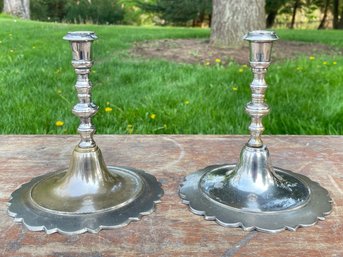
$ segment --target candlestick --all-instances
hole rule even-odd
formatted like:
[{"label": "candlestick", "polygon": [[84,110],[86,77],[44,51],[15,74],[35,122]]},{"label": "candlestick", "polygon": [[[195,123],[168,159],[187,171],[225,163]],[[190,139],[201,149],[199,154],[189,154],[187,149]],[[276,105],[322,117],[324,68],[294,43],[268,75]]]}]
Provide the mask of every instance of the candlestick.
[{"label": "candlestick", "polygon": [[72,153],[69,169],[46,174],[35,178],[12,193],[8,213],[18,222],[22,222],[29,229],[35,231],[45,230],[48,234],[56,232],[67,234],[79,234],[87,231],[95,233],[102,229],[114,228],[126,225],[133,220],[139,220],[141,216],[151,213],[158,202],[163,193],[161,186],[155,177],[140,170],[124,167],[106,166],[99,148],[93,138],[95,128],[91,121],[91,117],[96,114],[98,108],[91,100],[91,92],[92,84],[87,77],[93,64],[91,57],[91,50],[92,42],[97,38],[93,32],[82,31],[78,32],[70,32],[63,38],[70,42],[72,53],[72,64],[77,75],[76,89],[79,102],[74,107],[72,112],[81,119],[78,131],[82,139]]},{"label": "candlestick", "polygon": [[272,44],[278,38],[275,33],[267,31],[252,31],[243,38],[250,43],[250,64],[254,77],[250,86],[252,91],[252,101],[246,105],[246,112],[251,116],[250,133],[250,138],[242,150],[238,164],[234,165],[212,165],[187,176],[180,187],[180,195],[184,203],[188,205],[193,213],[205,216],[205,220],[215,220],[218,224],[229,227],[241,227],[245,230],[255,230],[275,233],[286,229],[295,231],[298,227],[310,226],[321,220],[332,211],[331,200],[327,190],[303,175],[272,166],[268,148],[262,143],[261,135],[264,130],[262,118],[269,113],[269,108],[264,99],[267,86],[264,77],[270,64]]}]

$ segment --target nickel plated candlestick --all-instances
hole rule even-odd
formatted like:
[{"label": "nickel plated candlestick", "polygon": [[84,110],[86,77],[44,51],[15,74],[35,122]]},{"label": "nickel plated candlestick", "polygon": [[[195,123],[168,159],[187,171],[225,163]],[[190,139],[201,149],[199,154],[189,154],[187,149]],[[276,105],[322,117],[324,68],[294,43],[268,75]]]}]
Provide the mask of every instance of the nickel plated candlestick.
[{"label": "nickel plated candlestick", "polygon": [[12,193],[8,210],[10,216],[14,217],[16,222],[22,222],[29,230],[36,231],[45,230],[48,234],[56,232],[67,234],[79,234],[87,231],[95,233],[102,229],[114,228],[123,226],[134,220],[139,220],[142,215],[150,214],[163,194],[160,184],[155,177],[137,169],[122,167],[106,166],[99,148],[92,137],[96,130],[90,119],[99,109],[91,100],[91,92],[92,84],[87,77],[93,64],[91,57],[91,44],[97,38],[93,32],[82,31],[80,32],[70,32],[63,38],[70,42],[72,53],[72,63],[77,75],[76,88],[79,100],[72,110],[75,115],[79,117],[81,122],[78,128],[81,140],[72,153],[69,169],[46,174],[35,178]]},{"label": "nickel plated candlestick", "polygon": [[246,112],[250,115],[252,120],[249,127],[250,133],[250,138],[247,144],[243,147],[238,164],[234,165],[216,165],[207,167],[187,176],[180,187],[180,195],[184,203],[188,205],[193,213],[205,216],[205,220],[214,220],[221,225],[228,227],[242,227],[245,231],[255,230],[275,233],[286,229],[294,231],[299,227],[305,227],[313,225],[319,220],[323,220],[332,210],[332,203],[327,190],[303,175],[272,166],[268,148],[262,142],[261,135],[264,130],[262,123],[262,118],[269,113],[269,108],[264,99],[267,86],[264,77],[270,64],[272,44],[278,38],[274,32],[266,31],[252,31],[243,38],[249,42],[250,48],[250,64],[254,77],[250,86],[252,91],[252,101],[246,105]]}]

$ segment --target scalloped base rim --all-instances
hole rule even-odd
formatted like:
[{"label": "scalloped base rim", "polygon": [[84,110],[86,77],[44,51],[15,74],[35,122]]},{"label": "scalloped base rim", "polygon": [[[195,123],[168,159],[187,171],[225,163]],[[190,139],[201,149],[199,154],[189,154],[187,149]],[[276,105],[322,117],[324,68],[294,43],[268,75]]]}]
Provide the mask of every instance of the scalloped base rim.
[{"label": "scalloped base rim", "polygon": [[72,215],[57,214],[38,208],[29,200],[28,196],[32,187],[40,180],[57,172],[50,173],[34,178],[29,182],[22,185],[12,193],[8,205],[8,214],[13,217],[15,222],[22,223],[31,231],[45,231],[48,235],[57,232],[69,235],[79,234],[87,232],[96,233],[103,229],[112,229],[122,227],[127,225],[132,221],[136,221],[141,220],[142,216],[151,214],[155,209],[155,205],[159,202],[164,193],[160,183],[156,179],[155,177],[141,170],[124,167],[117,167],[109,166],[108,169],[114,169],[127,170],[135,173],[143,180],[145,185],[144,190],[133,202],[121,208],[102,212]]},{"label": "scalloped base rim", "polygon": [[[191,212],[197,215],[204,216],[204,220],[214,221],[221,226],[235,228],[241,227],[245,231],[250,231],[254,230],[262,232],[273,233],[277,233],[285,230],[294,231],[301,227],[307,227],[315,225],[320,220],[325,220],[325,216],[330,214],[332,210],[332,200],[329,195],[329,192],[318,184],[307,177],[290,171],[274,167],[277,172],[285,172],[290,175],[306,181],[311,191],[311,199],[307,205],[297,209],[273,212],[265,212],[257,213],[234,209],[229,206],[227,208],[213,199],[208,199],[199,188],[199,182],[205,173],[209,172],[214,169],[223,166],[228,166],[226,165],[216,165],[210,166],[190,174],[186,176],[180,186],[179,194],[184,204],[188,205]],[[234,167],[236,165],[230,165]]]}]

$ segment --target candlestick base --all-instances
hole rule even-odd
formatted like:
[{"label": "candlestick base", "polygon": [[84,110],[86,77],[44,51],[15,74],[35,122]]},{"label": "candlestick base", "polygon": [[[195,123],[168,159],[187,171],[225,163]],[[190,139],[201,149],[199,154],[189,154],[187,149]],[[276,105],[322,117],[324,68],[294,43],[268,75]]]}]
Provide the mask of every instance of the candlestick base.
[{"label": "candlestick base", "polygon": [[294,231],[299,227],[305,227],[313,225],[330,213],[332,209],[331,201],[328,191],[305,176],[283,169],[272,167],[268,150],[265,146],[258,148],[246,146],[242,149],[240,162],[236,165],[216,165],[207,167],[187,176],[180,187],[180,195],[184,203],[188,205],[193,213],[204,216],[206,220],[214,220],[219,224],[226,227],[240,227],[248,231],[255,230],[274,233],[288,229]]},{"label": "candlestick base", "polygon": [[161,186],[154,176],[148,174],[143,171],[124,167],[105,166],[101,153],[98,147],[87,149],[76,147],[73,153],[69,169],[46,174],[33,179],[12,193],[8,211],[10,216],[14,217],[16,222],[23,222],[28,229],[34,231],[44,230],[49,234],[56,232],[67,234],[78,234],[86,231],[96,233],[100,230],[125,226],[134,220],[139,220],[141,216],[152,213],[163,193]]}]

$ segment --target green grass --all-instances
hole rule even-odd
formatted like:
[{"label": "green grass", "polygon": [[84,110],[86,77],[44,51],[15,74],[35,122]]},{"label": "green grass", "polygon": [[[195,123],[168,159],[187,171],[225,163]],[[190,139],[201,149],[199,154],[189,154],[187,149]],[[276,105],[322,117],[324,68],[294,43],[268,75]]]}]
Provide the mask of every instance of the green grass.
[{"label": "green grass", "polygon": [[[1,101],[0,130],[2,134],[74,134],[79,123],[78,119],[71,113],[71,109],[77,101],[74,87],[75,75],[70,63],[71,55],[68,43],[61,39],[67,31],[80,30],[94,30],[99,38],[93,45],[95,64],[90,78],[93,83],[93,100],[101,108],[93,120],[98,134],[107,133],[123,134],[130,133],[230,134],[248,134],[249,117],[244,113],[244,106],[250,99],[251,72],[247,69],[240,73],[240,66],[233,63],[225,67],[217,66],[208,67],[203,65],[178,64],[160,60],[147,60],[130,57],[128,50],[135,41],[165,38],[207,38],[210,30],[200,29],[115,26],[77,25],[56,24],[16,20],[0,15],[0,97]],[[272,64],[266,80],[270,86],[267,92],[267,100],[273,110],[264,120],[267,134],[343,134],[343,56],[316,56],[315,60],[310,61],[307,55],[294,60]],[[278,30],[278,34],[283,39],[325,43],[343,48],[343,31]],[[55,122],[59,120],[64,121],[64,126],[56,127]],[[105,112],[105,106],[112,107],[112,112]],[[151,114],[155,114],[155,119],[151,119]]]}]

